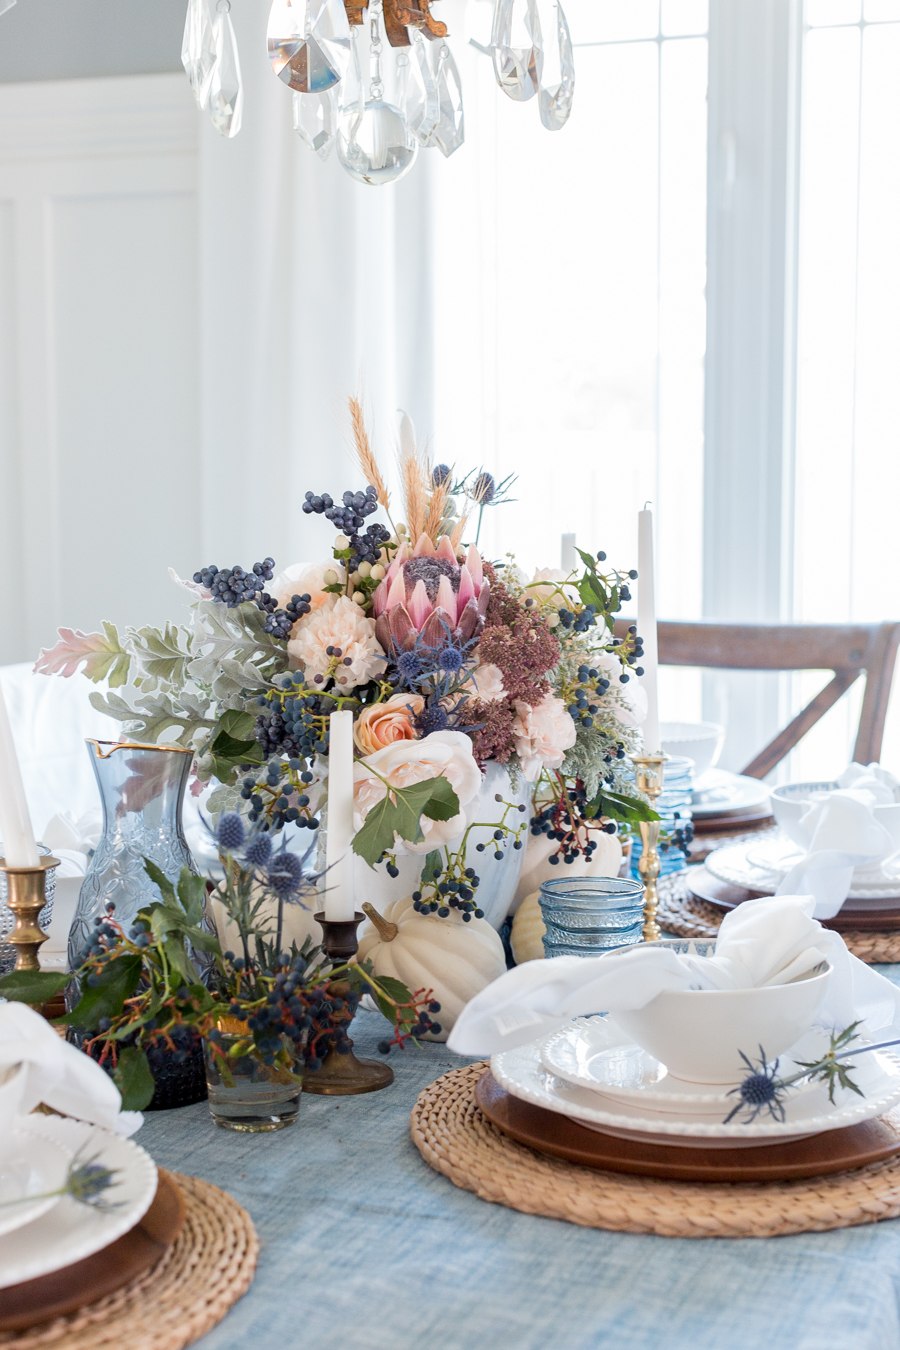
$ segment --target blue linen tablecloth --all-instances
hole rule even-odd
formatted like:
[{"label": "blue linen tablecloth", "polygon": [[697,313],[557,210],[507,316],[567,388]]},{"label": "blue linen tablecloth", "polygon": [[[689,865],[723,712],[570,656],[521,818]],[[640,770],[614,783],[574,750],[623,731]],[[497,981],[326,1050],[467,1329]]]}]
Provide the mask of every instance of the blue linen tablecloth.
[{"label": "blue linen tablecloth", "polygon": [[[427,1167],[409,1138],[408,1116],[418,1092],[445,1071],[464,1062],[440,1045],[391,1053],[396,1083],[384,1092],[350,1098],[304,1097],[298,1124],[268,1136],[244,1136],[214,1127],[205,1104],[149,1115],[138,1139],[162,1166],[208,1179],[232,1194],[251,1213],[263,1245],[255,1282],[222,1323],[197,1344],[205,1350],[481,1350],[840,1350],[889,1350],[900,1345],[900,1221],[773,1239],[674,1239],[616,1234],[526,1215],[479,1200]],[[386,1025],[376,1013],[362,1013],[355,1024],[358,1053],[373,1054]],[[900,983],[900,965],[881,970]]]}]

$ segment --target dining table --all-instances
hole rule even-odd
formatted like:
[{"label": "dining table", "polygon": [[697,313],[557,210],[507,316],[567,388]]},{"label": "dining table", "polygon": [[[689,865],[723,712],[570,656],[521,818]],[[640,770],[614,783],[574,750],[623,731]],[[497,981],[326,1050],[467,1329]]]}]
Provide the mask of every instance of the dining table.
[{"label": "dining table", "polygon": [[[230,1193],[252,1216],[262,1245],[253,1284],[220,1323],[196,1344],[201,1350],[544,1350],[857,1350],[900,1348],[900,1219],[777,1238],[673,1238],[605,1231],[515,1211],[458,1188],[426,1164],[410,1138],[409,1116],[418,1094],[443,1073],[468,1061],[435,1043],[391,1050],[394,1084],[380,1092],[340,1098],[304,1093],[297,1122],[283,1131],[251,1135],[215,1127],[206,1103],[148,1114],[138,1138],[160,1166],[206,1179]],[[353,1025],[357,1054],[375,1057],[386,1026],[378,1013],[361,1011]],[[900,984],[900,964],[877,968]]]}]

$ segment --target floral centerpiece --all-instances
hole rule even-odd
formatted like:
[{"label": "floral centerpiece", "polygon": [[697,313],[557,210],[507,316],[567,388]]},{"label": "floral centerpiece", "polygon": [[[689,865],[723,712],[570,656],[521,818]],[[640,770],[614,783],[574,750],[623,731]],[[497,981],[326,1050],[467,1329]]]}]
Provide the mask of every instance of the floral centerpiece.
[{"label": "floral centerpiece", "polygon": [[[613,623],[636,575],[605,567],[606,554],[579,552],[580,565],[569,574],[544,568],[528,579],[510,558],[490,561],[478,548],[481,515],[506,500],[511,480],[499,484],[484,469],[461,476],[445,464],[431,465],[404,417],[398,461],[403,519],[398,518],[356,400],[349,402],[363,490],[306,492],[303,513],[323,515],[337,530],[331,557],[276,572],[272,557],[245,568],[202,567],[184,585],[192,595],[189,624],[87,634],[62,628],[57,646],[41,654],[35,670],[70,675],[79,669],[109,691],[90,695],[94,706],[124,723],[130,737],[193,748],[195,793],[213,783],[208,810],[242,812],[258,830],[316,831],[326,811],[329,713],[351,708],[355,721],[355,854],[385,882],[394,881],[418,913],[469,923],[480,920],[489,867],[510,859],[518,869],[526,843],[543,848],[549,867],[589,861],[604,833],[615,834],[618,822],[653,817],[630,777],[627,753],[637,747],[642,695],[635,681],[643,648],[634,628],[617,638]],[[498,928],[505,913],[490,915]]]}]

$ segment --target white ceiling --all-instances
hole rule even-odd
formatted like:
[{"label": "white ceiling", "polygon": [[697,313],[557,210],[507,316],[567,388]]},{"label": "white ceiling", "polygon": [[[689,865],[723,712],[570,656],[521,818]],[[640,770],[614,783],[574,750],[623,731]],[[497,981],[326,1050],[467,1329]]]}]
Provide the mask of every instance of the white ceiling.
[{"label": "white ceiling", "polygon": [[187,0],[21,0],[0,16],[0,83],[165,72],[180,69],[180,49]]}]

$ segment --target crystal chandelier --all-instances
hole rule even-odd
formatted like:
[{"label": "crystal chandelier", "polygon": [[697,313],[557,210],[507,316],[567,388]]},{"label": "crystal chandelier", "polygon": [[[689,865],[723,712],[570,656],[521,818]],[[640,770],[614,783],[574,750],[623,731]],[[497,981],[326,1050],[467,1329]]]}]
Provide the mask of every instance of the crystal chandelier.
[{"label": "crystal chandelier", "polygon": [[[400,179],[412,167],[420,149],[436,147],[448,158],[464,141],[463,97],[459,72],[446,40],[448,27],[430,14],[430,0],[286,0],[273,0],[267,28],[268,55],[275,75],[293,92],[293,126],[305,144],[325,161],[335,147],[343,168],[359,182],[377,186]],[[495,0],[490,47],[472,44],[491,58],[499,87],[513,100],[524,103],[536,95],[542,125],[553,132],[563,128],[570,114],[574,95],[574,50],[560,0]],[[228,0],[189,0],[181,57],[199,108],[207,110],[216,129],[228,138],[240,131],[243,97],[239,58]]]}]

